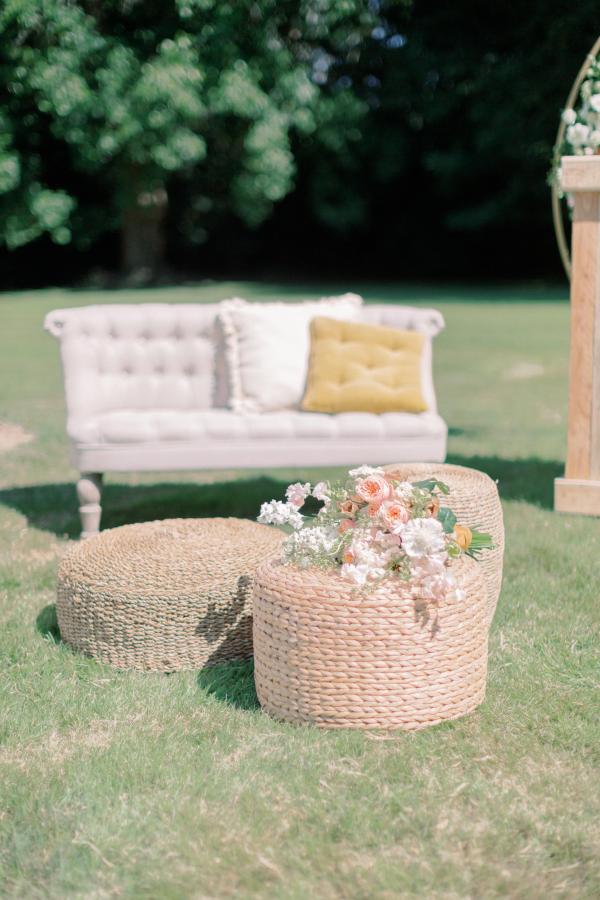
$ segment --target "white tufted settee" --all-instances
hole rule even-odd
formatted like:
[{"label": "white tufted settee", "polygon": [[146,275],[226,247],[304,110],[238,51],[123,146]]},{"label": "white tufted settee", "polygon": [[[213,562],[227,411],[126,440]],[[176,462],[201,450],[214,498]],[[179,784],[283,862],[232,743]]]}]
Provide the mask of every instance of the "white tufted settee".
[{"label": "white tufted settee", "polygon": [[81,472],[78,487],[83,537],[99,531],[102,472],[114,471],[332,466],[368,463],[445,460],[447,427],[437,411],[431,368],[431,339],[444,327],[443,317],[439,311],[391,305],[365,305],[360,312],[361,321],[420,331],[427,336],[422,366],[422,387],[429,411],[418,414],[396,412],[379,415],[361,412],[328,415],[292,409],[243,415],[228,408],[228,380],[217,316],[219,304],[158,304],[108,305],[56,310],[46,315],[45,328],[60,341],[65,386],[71,463]]}]

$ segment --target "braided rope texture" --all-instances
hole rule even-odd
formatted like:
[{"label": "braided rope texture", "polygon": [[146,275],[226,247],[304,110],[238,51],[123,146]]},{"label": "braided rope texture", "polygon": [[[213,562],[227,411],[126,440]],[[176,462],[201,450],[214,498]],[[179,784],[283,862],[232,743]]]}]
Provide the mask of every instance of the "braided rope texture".
[{"label": "braided rope texture", "polygon": [[467,714],[484,700],[486,682],[488,621],[484,575],[476,562],[464,557],[452,564],[455,574],[466,594],[465,600],[447,600],[437,608],[413,595],[409,584],[393,578],[368,591],[358,589],[335,572],[316,569],[303,570],[274,559],[264,561],[256,573],[253,598],[255,679],[260,704],[273,717],[297,724],[309,724],[324,728],[383,729],[416,730]]},{"label": "braided rope texture", "polygon": [[59,566],[57,594],[57,616],[62,639],[73,648],[115,667],[167,672],[185,669],[198,669],[230,660],[252,657],[252,583],[257,566],[268,557],[277,553],[284,534],[276,529],[245,520],[230,518],[160,520],[112,528],[70,548]]},{"label": "braided rope texture", "polygon": [[443,505],[452,509],[460,523],[473,526],[491,534],[495,549],[482,552],[479,562],[486,579],[488,600],[488,616],[490,625],[494,615],[501,589],[503,573],[503,561],[505,538],[502,508],[496,484],[486,473],[470,468],[457,465],[428,463],[389,464],[383,468],[389,473],[393,473],[397,478],[410,481],[423,480],[433,477],[446,483],[450,489],[450,493],[443,501]]}]

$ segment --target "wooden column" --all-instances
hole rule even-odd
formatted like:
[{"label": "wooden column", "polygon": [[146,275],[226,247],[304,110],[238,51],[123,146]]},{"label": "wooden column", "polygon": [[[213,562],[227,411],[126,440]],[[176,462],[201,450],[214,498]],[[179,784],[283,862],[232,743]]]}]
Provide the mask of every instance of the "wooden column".
[{"label": "wooden column", "polygon": [[563,157],[561,164],[563,189],[574,196],[572,240],[571,320],[568,431],[567,455],[565,477],[555,479],[555,507],[557,511],[600,516],[600,156]]}]

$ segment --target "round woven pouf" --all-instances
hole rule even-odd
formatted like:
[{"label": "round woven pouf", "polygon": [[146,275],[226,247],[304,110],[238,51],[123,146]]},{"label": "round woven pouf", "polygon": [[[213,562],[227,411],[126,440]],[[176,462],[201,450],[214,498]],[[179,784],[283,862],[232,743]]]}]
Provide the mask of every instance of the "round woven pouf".
[{"label": "round woven pouf", "polygon": [[283,535],[279,530],[236,518],[162,520],[124,526],[109,530],[73,546],[61,562],[58,575],[57,616],[62,639],[72,647],[99,660],[118,667],[168,672],[183,669],[197,669],[229,660],[252,656],[252,584],[257,565],[278,551]]},{"label": "round woven pouf", "polygon": [[465,715],[476,708],[485,697],[488,625],[484,577],[478,564],[464,557],[453,564],[453,571],[465,593],[465,599],[447,599],[437,609],[413,594],[410,585],[398,579],[388,579],[373,590],[358,589],[334,571],[299,569],[274,559],[264,562],[257,571],[254,590],[254,627],[255,682],[260,703],[271,716],[290,722],[328,728],[374,728],[415,730]]},{"label": "round woven pouf", "polygon": [[447,484],[451,492],[442,503],[453,510],[460,523],[476,526],[481,530],[490,533],[495,547],[482,553],[480,564],[485,575],[487,588],[489,622],[493,619],[502,584],[504,545],[504,529],[502,508],[496,484],[486,473],[470,468],[457,465],[433,463],[404,463],[385,466],[385,470],[402,480],[415,481],[433,477]]}]

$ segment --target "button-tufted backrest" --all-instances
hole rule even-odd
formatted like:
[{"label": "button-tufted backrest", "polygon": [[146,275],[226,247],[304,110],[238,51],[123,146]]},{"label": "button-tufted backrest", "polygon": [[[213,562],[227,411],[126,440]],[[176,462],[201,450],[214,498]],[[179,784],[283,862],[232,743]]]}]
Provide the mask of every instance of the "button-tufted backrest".
[{"label": "button-tufted backrest", "polygon": [[443,330],[445,324],[442,313],[437,309],[405,306],[391,303],[387,304],[366,304],[361,309],[361,320],[373,324],[424,333],[431,338]]},{"label": "button-tufted backrest", "polygon": [[215,357],[217,304],[152,304],[108,305],[54,310],[45,319],[44,327],[60,340],[68,413],[72,416],[122,409],[169,408],[173,409],[206,408],[212,406],[217,393]]},{"label": "button-tufted backrest", "polygon": [[[60,340],[68,414],[73,417],[120,409],[199,409],[226,404],[227,390],[221,333],[217,323],[219,304],[153,304],[123,305],[112,304],[55,310],[46,316],[43,327]],[[436,410],[431,363],[431,338],[444,328],[443,315],[437,310],[386,304],[367,304],[361,308],[360,319],[366,322],[422,332],[427,338],[422,363],[422,387],[429,409]]]}]

